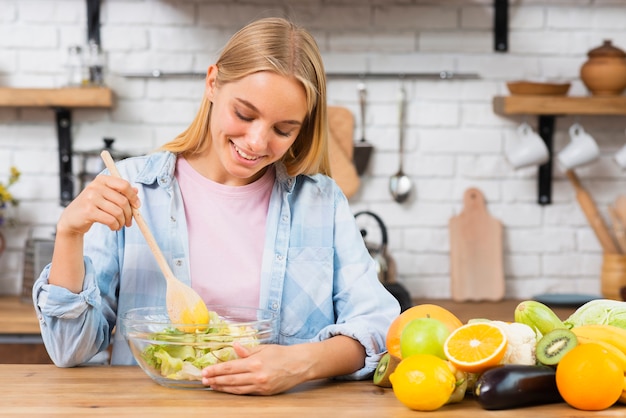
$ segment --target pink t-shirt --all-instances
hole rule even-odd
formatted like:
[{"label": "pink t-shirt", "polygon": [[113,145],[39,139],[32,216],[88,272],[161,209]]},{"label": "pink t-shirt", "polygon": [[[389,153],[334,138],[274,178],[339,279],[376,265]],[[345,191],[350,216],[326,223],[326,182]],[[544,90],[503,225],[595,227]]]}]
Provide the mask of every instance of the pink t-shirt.
[{"label": "pink t-shirt", "polygon": [[258,307],[259,301],[261,266],[264,247],[266,218],[275,176],[274,169],[267,170],[266,174],[257,181],[248,185],[236,187],[223,185],[200,175],[184,158],[177,158],[176,177],[179,183],[184,203],[188,229],[190,254],[190,272],[192,280],[192,287],[197,291],[207,304]]}]

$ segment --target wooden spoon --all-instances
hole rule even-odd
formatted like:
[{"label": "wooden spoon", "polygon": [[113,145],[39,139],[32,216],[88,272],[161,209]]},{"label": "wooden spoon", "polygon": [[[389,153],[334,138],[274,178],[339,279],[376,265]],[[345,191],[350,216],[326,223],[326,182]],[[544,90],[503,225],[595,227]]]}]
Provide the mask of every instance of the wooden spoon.
[{"label": "wooden spoon", "polygon": [[[201,297],[190,287],[178,280],[173,274],[154,237],[140,212],[138,208],[132,208],[132,213],[136,223],[147,242],[167,282],[166,299],[166,305],[170,320],[174,324],[191,324],[196,325],[209,323],[209,311]],[[114,177],[122,178],[110,154],[107,150],[103,150],[101,156],[107,168]],[[195,330],[195,327],[188,327],[190,331]]]}]

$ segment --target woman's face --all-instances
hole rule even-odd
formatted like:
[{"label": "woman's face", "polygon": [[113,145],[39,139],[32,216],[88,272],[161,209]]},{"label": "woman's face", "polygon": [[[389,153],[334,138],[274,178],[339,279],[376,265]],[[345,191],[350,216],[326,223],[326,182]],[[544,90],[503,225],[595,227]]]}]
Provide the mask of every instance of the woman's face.
[{"label": "woman's face", "polygon": [[206,94],[212,103],[212,110],[210,123],[211,143],[208,152],[208,163],[203,165],[201,172],[213,180],[223,184],[237,186],[251,183],[263,175],[265,168],[283,157],[298,136],[307,112],[305,89],[297,80],[266,71],[252,74],[238,81],[216,86],[217,67],[213,66],[208,70]]}]

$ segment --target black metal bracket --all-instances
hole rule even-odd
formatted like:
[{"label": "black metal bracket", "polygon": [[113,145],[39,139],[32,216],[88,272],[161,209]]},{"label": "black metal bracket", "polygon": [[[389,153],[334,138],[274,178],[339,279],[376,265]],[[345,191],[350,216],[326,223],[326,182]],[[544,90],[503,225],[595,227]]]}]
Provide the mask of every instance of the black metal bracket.
[{"label": "black metal bracket", "polygon": [[508,5],[509,0],[494,0],[494,50],[497,52],[508,52]]},{"label": "black metal bracket", "polygon": [[100,32],[100,6],[101,0],[86,0],[87,12],[87,40],[94,40],[97,45],[101,45]]},{"label": "black metal bracket", "polygon": [[541,205],[546,205],[551,203],[552,186],[553,139],[555,123],[555,116],[551,115],[539,115],[539,134],[544,141],[548,149],[549,155],[549,160],[538,167],[538,203]]},{"label": "black metal bracket", "polygon": [[72,200],[74,196],[74,185],[72,167],[72,148],[71,127],[72,123],[70,110],[66,108],[55,108],[58,145],[59,167],[60,191],[60,202],[62,206],[67,206]]}]

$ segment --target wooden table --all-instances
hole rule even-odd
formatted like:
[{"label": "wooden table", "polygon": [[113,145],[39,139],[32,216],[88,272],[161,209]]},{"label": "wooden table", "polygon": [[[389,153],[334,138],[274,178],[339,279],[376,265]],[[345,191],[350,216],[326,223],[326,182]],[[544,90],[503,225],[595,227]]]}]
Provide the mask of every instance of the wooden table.
[{"label": "wooden table", "polygon": [[[129,366],[98,366],[64,369],[51,365],[0,365],[0,415],[4,417],[92,417],[101,416],[121,418],[126,417],[165,417],[170,418],[188,416],[235,417],[350,417],[367,418],[414,417],[426,414],[410,410],[396,399],[391,389],[385,389],[375,386],[369,381],[352,382],[320,381],[310,382],[299,386],[287,393],[270,397],[232,395],[213,391],[173,389],[160,386],[148,378],[140,368]],[[469,396],[459,404],[447,405],[436,411],[427,413],[429,417],[452,417],[465,418],[479,415],[512,418],[531,415],[535,418],[554,417],[622,417],[626,415],[626,405],[617,405],[600,412],[588,412],[576,410],[563,403],[501,411],[486,411],[481,409],[475,400]]]}]

